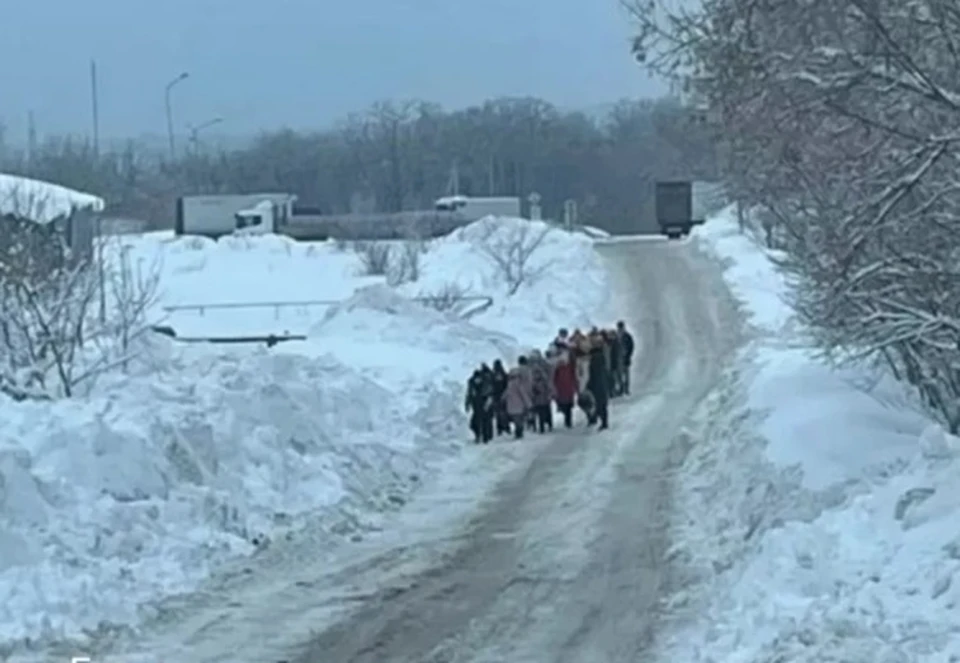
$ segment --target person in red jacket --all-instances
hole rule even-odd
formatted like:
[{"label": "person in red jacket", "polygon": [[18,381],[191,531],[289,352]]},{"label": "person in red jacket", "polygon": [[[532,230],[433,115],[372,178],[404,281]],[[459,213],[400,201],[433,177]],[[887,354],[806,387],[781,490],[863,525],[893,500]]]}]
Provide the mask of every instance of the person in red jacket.
[{"label": "person in red jacket", "polygon": [[563,415],[564,425],[567,429],[572,427],[572,414],[578,392],[576,366],[568,352],[563,352],[559,355],[554,374],[555,399],[558,409]]}]

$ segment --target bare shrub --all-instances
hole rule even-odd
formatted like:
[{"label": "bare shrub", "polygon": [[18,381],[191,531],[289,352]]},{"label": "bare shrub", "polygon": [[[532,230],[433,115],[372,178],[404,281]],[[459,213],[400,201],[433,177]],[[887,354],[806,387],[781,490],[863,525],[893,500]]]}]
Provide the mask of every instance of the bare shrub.
[{"label": "bare shrub", "polygon": [[106,281],[103,285],[109,294],[107,310],[101,322],[103,328],[99,338],[102,355],[119,363],[125,370],[129,360],[133,357],[135,344],[148,333],[151,325],[149,315],[159,302],[159,289],[162,264],[158,255],[148,265],[141,259],[134,266],[130,260],[126,246],[118,245],[114,263],[103,265]]},{"label": "bare shrub", "polygon": [[341,252],[345,252],[356,249],[356,242],[355,242],[347,238],[347,233],[338,223],[331,231],[331,239],[333,240],[335,249]]},{"label": "bare shrub", "polygon": [[470,295],[467,289],[454,282],[448,282],[436,291],[418,294],[417,299],[425,305],[435,310],[442,312],[450,312],[459,308],[464,302],[465,298]]},{"label": "bare shrub", "polygon": [[479,245],[484,254],[495,264],[500,275],[507,286],[509,295],[515,294],[523,284],[531,282],[538,278],[549,268],[549,264],[532,265],[531,261],[551,231],[549,226],[536,230],[533,224],[525,223],[508,228],[499,227],[496,221],[492,220],[484,223]]},{"label": "bare shrub", "polygon": [[426,219],[409,219],[403,224],[402,234],[405,244],[415,248],[421,254],[428,252],[428,246],[427,237],[429,237],[429,233],[424,231],[423,225],[430,222]]},{"label": "bare shrub", "polygon": [[381,242],[359,242],[355,244],[354,248],[360,260],[364,275],[375,276],[387,276],[390,268],[392,250],[389,244]]},{"label": "bare shrub", "polygon": [[388,279],[391,285],[399,285],[403,283],[416,282],[421,278],[421,259],[423,254],[419,242],[406,240],[399,247],[394,259],[390,260]]}]

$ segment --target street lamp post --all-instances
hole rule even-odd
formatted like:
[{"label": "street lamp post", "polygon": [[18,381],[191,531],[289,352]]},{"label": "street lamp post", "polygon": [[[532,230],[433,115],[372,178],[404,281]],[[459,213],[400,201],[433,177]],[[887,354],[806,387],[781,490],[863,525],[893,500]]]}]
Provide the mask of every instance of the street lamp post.
[{"label": "street lamp post", "polygon": [[174,86],[189,77],[189,72],[184,72],[168,83],[165,88],[165,104],[169,146],[170,156],[171,160],[175,159],[175,140],[173,126],[173,118],[171,100],[171,92]]},{"label": "street lamp post", "polygon": [[195,126],[189,126],[190,136],[190,142],[195,153],[198,152],[199,142],[199,133],[208,128],[214,126],[223,122],[223,118],[217,117]]}]

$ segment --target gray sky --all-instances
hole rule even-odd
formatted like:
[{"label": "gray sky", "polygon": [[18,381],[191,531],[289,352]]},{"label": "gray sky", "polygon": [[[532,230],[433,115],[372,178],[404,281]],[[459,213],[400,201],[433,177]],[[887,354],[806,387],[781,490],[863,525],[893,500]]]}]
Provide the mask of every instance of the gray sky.
[{"label": "gray sky", "polygon": [[453,109],[499,95],[536,95],[564,107],[588,108],[620,98],[659,95],[666,88],[650,79],[629,59],[629,24],[616,0],[89,0],[30,0],[6,3],[3,15],[6,36],[0,43],[0,118],[7,125],[10,139],[18,141],[25,135],[27,111],[33,109],[40,134],[90,131],[89,58],[95,58],[99,66],[101,135],[111,137],[165,132],[163,86],[183,70],[191,76],[175,88],[173,96],[177,129],[222,115],[222,132],[236,134],[281,126],[322,127],[379,99],[421,97]]}]

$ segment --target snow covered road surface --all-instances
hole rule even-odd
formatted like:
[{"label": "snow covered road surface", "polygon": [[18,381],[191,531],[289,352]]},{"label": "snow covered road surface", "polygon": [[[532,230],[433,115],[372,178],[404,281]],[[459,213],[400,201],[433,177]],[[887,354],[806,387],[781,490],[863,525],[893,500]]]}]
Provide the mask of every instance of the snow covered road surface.
[{"label": "snow covered road surface", "polygon": [[202,593],[166,602],[146,635],[93,655],[101,663],[258,663],[287,660],[292,663],[443,661],[447,663],[562,663],[635,661],[650,644],[663,591],[673,580],[663,563],[674,473],[691,442],[682,430],[685,418],[707,392],[730,351],[738,328],[729,296],[714,266],[685,243],[636,241],[601,247],[615,282],[616,303],[638,338],[638,355],[634,373],[634,397],[613,404],[611,429],[604,433],[577,431],[471,448],[397,512],[385,516],[378,534],[367,533],[354,543],[330,549],[310,538],[279,543],[250,560],[240,560]]},{"label": "snow covered road surface", "polygon": [[[639,351],[634,377],[635,397],[613,406],[611,430],[605,434],[571,432],[525,443],[516,468],[449,538],[396,549],[338,572],[351,588],[340,600],[355,597],[356,606],[337,623],[301,643],[271,652],[273,658],[306,663],[348,663],[408,661],[568,663],[637,661],[653,637],[662,587],[668,579],[663,565],[673,472],[689,443],[681,432],[684,420],[710,388],[734,342],[737,324],[722,283],[688,244],[639,242],[611,244],[602,248],[615,276],[620,309],[632,312],[627,318],[637,336]],[[263,661],[263,631],[232,630],[232,656],[199,646],[181,660],[197,663]],[[322,627],[320,595],[306,591],[295,611],[284,605],[284,614],[317,609],[316,629]],[[269,621],[268,631],[278,637],[287,626],[282,618]],[[507,443],[490,448],[488,454],[515,453]]]}]

